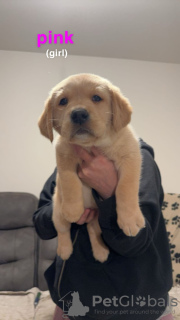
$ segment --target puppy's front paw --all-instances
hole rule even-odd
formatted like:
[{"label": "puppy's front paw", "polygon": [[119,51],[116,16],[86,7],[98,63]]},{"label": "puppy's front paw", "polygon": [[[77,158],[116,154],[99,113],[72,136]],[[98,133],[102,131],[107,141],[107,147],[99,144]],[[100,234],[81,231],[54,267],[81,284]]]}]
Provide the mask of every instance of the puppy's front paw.
[{"label": "puppy's front paw", "polygon": [[77,222],[80,218],[84,211],[84,207],[82,203],[78,202],[74,202],[73,204],[64,204],[62,207],[62,214],[67,221],[71,223],[73,223]]},{"label": "puppy's front paw", "polygon": [[133,212],[133,210],[132,210],[133,214],[129,214],[125,212],[122,214],[118,214],[118,217],[117,222],[119,226],[127,236],[136,236],[140,230],[141,229],[145,227],[145,220],[143,215],[139,208],[136,212]]},{"label": "puppy's front paw", "polygon": [[102,263],[106,261],[108,258],[109,254],[109,250],[104,244],[104,246],[93,248],[93,255],[95,259]]},{"label": "puppy's front paw", "polygon": [[64,260],[68,260],[71,255],[73,251],[73,247],[71,242],[70,242],[65,245],[58,245],[57,251],[57,255],[61,257],[63,261]]}]

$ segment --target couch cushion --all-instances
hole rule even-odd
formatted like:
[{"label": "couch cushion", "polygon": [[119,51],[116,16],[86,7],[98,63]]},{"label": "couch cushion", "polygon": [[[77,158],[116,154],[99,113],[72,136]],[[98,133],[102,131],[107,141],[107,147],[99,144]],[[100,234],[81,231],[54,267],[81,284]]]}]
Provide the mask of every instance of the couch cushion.
[{"label": "couch cushion", "polygon": [[45,270],[52,264],[56,255],[57,245],[57,236],[56,238],[48,240],[46,240],[38,239],[38,284],[37,282],[38,288],[40,288],[42,290],[47,290],[48,288],[47,283],[45,279],[44,274]]},{"label": "couch cushion", "polygon": [[38,200],[35,196],[29,193],[17,192],[0,192],[0,229],[8,230],[20,228],[25,227],[33,227],[32,217],[33,213],[36,209],[37,208]]},{"label": "couch cushion", "polygon": [[37,236],[33,225],[32,218],[33,212],[36,210],[38,201],[34,195],[28,193],[2,192],[0,194],[0,266],[0,290],[10,290],[14,291],[21,290],[26,290],[36,285],[37,279],[37,256],[36,252],[37,242]]},{"label": "couch cushion", "polygon": [[180,194],[165,194],[163,206],[162,208],[167,230],[169,239],[171,256],[172,260],[173,274],[173,285],[177,285],[178,283],[180,286]]}]

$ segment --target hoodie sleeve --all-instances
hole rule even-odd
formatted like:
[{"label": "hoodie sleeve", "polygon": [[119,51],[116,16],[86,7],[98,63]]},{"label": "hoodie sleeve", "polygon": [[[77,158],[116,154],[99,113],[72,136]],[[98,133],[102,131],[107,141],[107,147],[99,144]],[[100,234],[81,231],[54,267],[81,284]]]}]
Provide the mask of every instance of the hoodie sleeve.
[{"label": "hoodie sleeve", "polygon": [[38,208],[34,214],[33,216],[33,220],[35,228],[37,233],[41,239],[46,240],[51,239],[57,236],[57,233],[55,229],[54,225],[52,221],[52,198],[54,191],[55,186],[56,172],[56,168],[53,174],[52,174],[46,182],[41,192],[39,201]]},{"label": "hoodie sleeve", "polygon": [[147,145],[141,140],[141,151],[143,160],[140,184],[139,197],[140,208],[145,218],[145,228],[141,229],[139,233],[134,237],[129,237],[124,234],[117,224],[116,201],[115,196],[100,202],[98,195],[94,189],[93,194],[99,209],[99,223],[102,230],[102,237],[107,245],[118,254],[129,257],[134,257],[144,253],[152,241],[159,226],[159,220],[162,224],[162,217],[161,208],[164,197],[159,170],[154,160],[154,153],[151,147]]}]

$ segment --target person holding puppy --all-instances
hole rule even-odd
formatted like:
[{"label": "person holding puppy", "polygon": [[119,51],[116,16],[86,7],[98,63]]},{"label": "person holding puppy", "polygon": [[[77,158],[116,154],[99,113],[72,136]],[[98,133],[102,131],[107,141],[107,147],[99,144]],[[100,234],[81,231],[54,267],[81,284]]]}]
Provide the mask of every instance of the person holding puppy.
[{"label": "person holding puppy", "polygon": [[[89,153],[81,147],[74,145],[74,150],[82,161],[82,165],[78,167],[78,175],[80,179],[91,187],[98,209],[87,208],[77,223],[73,223],[71,227],[71,235],[73,243],[73,252],[69,259],[64,261],[57,255],[52,265],[46,270],[45,275],[53,301],[57,304],[56,313],[54,319],[64,319],[62,308],[62,298],[69,292],[77,292],[82,306],[86,307],[86,313],[84,319],[123,320],[131,319],[136,320],[152,320],[163,319],[169,320],[173,319],[170,310],[168,292],[172,285],[172,273],[168,239],[161,210],[163,199],[163,192],[159,170],[155,162],[153,149],[140,139],[140,145],[143,161],[139,193],[139,202],[141,210],[145,218],[145,225],[134,238],[126,236],[117,224],[116,202],[115,195],[116,186],[119,178],[113,162],[107,159],[97,148],[93,147]],[[46,240],[56,237],[57,233],[52,221],[52,201],[56,180],[56,169],[47,181],[41,193],[38,208],[33,217],[34,225],[39,236]],[[101,264],[93,256],[86,226],[97,214],[102,233],[102,237],[110,252],[108,260]],[[77,320],[83,319],[82,315],[77,310],[77,315],[73,314]],[[74,319],[73,315],[68,315],[69,319]]]}]

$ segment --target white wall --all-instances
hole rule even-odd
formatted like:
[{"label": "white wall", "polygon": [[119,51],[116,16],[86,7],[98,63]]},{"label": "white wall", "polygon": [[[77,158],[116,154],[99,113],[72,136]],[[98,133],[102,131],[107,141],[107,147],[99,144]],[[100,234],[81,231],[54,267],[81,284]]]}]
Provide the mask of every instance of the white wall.
[{"label": "white wall", "polygon": [[49,91],[54,85],[68,75],[83,72],[95,73],[105,77],[121,88],[122,92],[129,98],[134,108],[132,124],[139,135],[154,148],[157,162],[160,168],[165,192],[180,192],[180,175],[179,171],[180,155],[179,139],[180,135],[180,65],[115,59],[74,56],[70,56],[66,59],[62,58],[47,59],[45,54],[17,52],[0,51],[0,87],[1,91],[0,100],[1,115],[0,122],[0,141],[1,159],[0,174],[1,180],[0,191],[21,191],[33,193],[38,196],[45,181],[54,169],[55,165],[54,148],[47,139],[40,135],[37,125],[37,121],[43,109],[43,105]]}]

